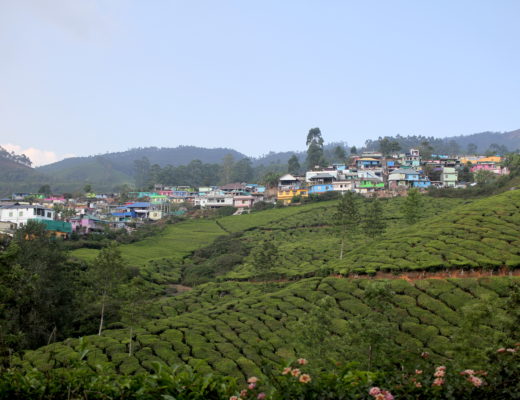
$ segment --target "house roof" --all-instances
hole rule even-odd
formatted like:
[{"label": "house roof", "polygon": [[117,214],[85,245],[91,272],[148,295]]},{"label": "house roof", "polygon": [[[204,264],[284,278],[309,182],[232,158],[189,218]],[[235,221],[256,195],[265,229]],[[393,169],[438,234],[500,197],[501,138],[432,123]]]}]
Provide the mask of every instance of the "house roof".
[{"label": "house roof", "polygon": [[229,183],[231,184],[227,184],[220,187],[221,190],[241,190],[245,189],[246,186],[244,184],[240,183]]},{"label": "house roof", "polygon": [[150,206],[150,202],[137,202],[133,203],[127,204],[126,205],[121,207],[122,208],[145,208]]},{"label": "house roof", "polygon": [[285,174],[279,178],[279,181],[297,181],[297,178],[291,174]]},{"label": "house roof", "polygon": [[49,211],[53,211],[52,209],[39,205],[32,205],[28,204],[22,205],[14,204],[16,205],[12,205],[0,206],[0,209],[21,209],[34,208],[38,208],[43,209]]},{"label": "house roof", "polygon": [[413,169],[406,169],[400,168],[395,170],[394,169],[391,173],[390,171],[390,175],[395,174],[417,174],[419,173],[415,170]]},{"label": "house roof", "polygon": [[316,173],[316,174],[310,177],[309,179],[313,179],[330,178],[335,178],[335,176],[328,173]]}]

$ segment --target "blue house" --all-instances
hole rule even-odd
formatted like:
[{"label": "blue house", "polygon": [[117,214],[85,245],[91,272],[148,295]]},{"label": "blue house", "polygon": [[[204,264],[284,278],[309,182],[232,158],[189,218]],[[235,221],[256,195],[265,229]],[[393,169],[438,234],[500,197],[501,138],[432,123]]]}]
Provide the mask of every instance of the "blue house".
[{"label": "blue house", "polygon": [[317,185],[312,185],[309,190],[309,194],[319,194],[334,190],[333,185],[331,184],[315,184]]}]

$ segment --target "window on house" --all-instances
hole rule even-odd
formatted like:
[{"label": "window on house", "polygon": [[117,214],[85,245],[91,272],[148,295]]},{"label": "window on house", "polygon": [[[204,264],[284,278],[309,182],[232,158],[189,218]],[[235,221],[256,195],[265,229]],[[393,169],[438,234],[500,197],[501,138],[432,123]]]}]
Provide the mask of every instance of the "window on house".
[{"label": "window on house", "polygon": [[9,212],[9,217],[13,217],[13,212]]},{"label": "window on house", "polygon": [[23,211],[20,211],[19,214],[20,217],[24,216],[23,215]]},{"label": "window on house", "polygon": [[47,217],[50,218],[51,218],[51,212],[47,212]]}]

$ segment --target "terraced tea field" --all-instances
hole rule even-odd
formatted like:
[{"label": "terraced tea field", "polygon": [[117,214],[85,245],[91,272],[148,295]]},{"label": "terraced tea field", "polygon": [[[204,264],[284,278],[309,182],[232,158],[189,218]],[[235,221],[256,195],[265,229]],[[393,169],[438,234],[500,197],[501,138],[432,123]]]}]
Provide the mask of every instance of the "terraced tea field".
[{"label": "terraced tea field", "polygon": [[356,248],[347,255],[343,261],[333,263],[333,269],[340,273],[373,273],[379,270],[398,273],[407,270],[439,270],[453,268],[467,269],[472,268],[497,269],[503,266],[513,269],[520,267],[520,191],[515,190],[458,207],[437,217],[433,217],[413,226],[392,231],[379,240],[367,246]]},{"label": "terraced tea field", "polygon": [[[507,296],[512,282],[520,282],[517,278],[447,279],[418,280],[414,284],[401,280],[384,281],[389,292],[389,311],[382,313],[374,308],[367,299],[367,291],[374,282],[366,279],[338,279],[330,277],[306,279],[292,283],[262,284],[229,282],[220,284],[210,283],[179,296],[163,299],[155,307],[155,316],[136,330],[133,342],[133,354],[129,356],[129,329],[106,330],[102,336],[90,336],[85,338],[90,350],[87,356],[88,364],[95,369],[97,365],[126,374],[150,370],[155,360],[171,365],[186,363],[203,372],[213,372],[242,378],[253,375],[261,376],[264,363],[277,363],[301,355],[313,358],[300,340],[302,321],[325,297],[332,301],[333,306],[319,311],[332,317],[332,323],[325,333],[338,339],[337,356],[349,354],[349,360],[364,361],[358,345],[352,341],[356,332],[351,322],[375,317],[388,319],[388,330],[394,334],[394,343],[404,356],[416,356],[422,352],[429,352],[433,361],[441,362],[457,353],[457,343],[453,340],[460,332],[467,308],[477,304],[497,302]],[[77,339],[70,339],[62,343],[57,343],[26,353],[23,363],[43,369],[66,364],[78,357],[81,342]],[[495,345],[502,335],[498,324],[500,308],[494,310],[496,320],[482,320],[479,328],[482,338],[478,343],[472,343],[474,351]]]},{"label": "terraced tea field", "polygon": [[[130,338],[130,327],[119,323],[99,336],[86,336],[88,365],[127,374],[150,371],[155,360],[168,365],[189,364],[199,371],[244,378],[251,375],[262,376],[266,369],[300,355],[318,362],[317,350],[327,353],[327,357],[358,362],[367,369],[367,339],[376,338],[370,347],[378,348],[369,359],[383,362],[387,355],[412,362],[422,352],[430,353],[430,362],[466,360],[466,367],[482,368],[483,353],[505,341],[506,301],[513,283],[520,281],[516,276],[436,279],[369,279],[376,272],[396,274],[413,271],[439,272],[453,270],[515,270],[520,264],[520,191],[510,191],[487,199],[473,200],[423,198],[421,221],[414,225],[406,225],[400,213],[403,198],[382,201],[387,230],[381,237],[371,240],[360,234],[347,243],[343,260],[339,260],[339,237],[334,221],[335,202],[326,202],[211,220],[189,221],[170,226],[159,236],[121,247],[130,265],[139,265],[142,276],[160,286],[186,282],[188,278],[196,285],[191,291],[175,295],[165,294],[148,302]],[[79,339],[70,339],[25,353],[21,363],[42,369],[68,365],[77,358],[83,344]],[[275,261],[269,272],[270,279],[259,277],[252,259],[253,250],[264,241],[271,241],[277,248]],[[373,294],[382,289],[386,297],[375,305]],[[313,335],[323,339],[312,344]],[[365,279],[354,279],[360,273]],[[311,336],[305,334],[314,326]]]}]

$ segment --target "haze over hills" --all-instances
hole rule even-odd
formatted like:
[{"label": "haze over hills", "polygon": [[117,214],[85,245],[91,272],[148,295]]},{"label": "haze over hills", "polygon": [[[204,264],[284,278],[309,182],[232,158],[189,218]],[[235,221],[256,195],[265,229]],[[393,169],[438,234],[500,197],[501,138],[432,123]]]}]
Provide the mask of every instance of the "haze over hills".
[{"label": "haze over hills", "polygon": [[[231,154],[235,162],[249,156],[229,148],[204,148],[192,146],[179,146],[175,148],[159,148],[155,147],[137,148],[125,151],[92,156],[68,158],[54,163],[36,168],[31,168],[27,165],[13,160],[12,155],[0,154],[0,160],[3,174],[0,178],[0,193],[6,195],[14,191],[35,191],[43,184],[50,184],[55,191],[77,191],[86,183],[93,185],[94,190],[109,191],[126,184],[133,185],[135,181],[134,161],[147,158],[151,165],[156,164],[162,167],[169,165],[176,167],[189,164],[192,160],[200,160],[205,164],[220,164],[226,155]],[[442,138],[408,137],[398,137],[403,141],[403,145],[414,145],[414,141],[430,139],[439,151],[444,151],[455,142],[462,153],[473,143],[479,152],[484,152],[493,144],[506,147],[510,152],[520,149],[520,130],[502,133],[488,132]],[[292,154],[296,154],[302,164],[305,158],[305,152],[301,151],[272,152],[257,158],[250,158],[253,167],[278,165],[282,169]],[[329,143],[325,148],[325,152],[330,151],[338,144],[346,147],[346,143]],[[373,140],[366,143],[373,147],[378,141]]]}]

